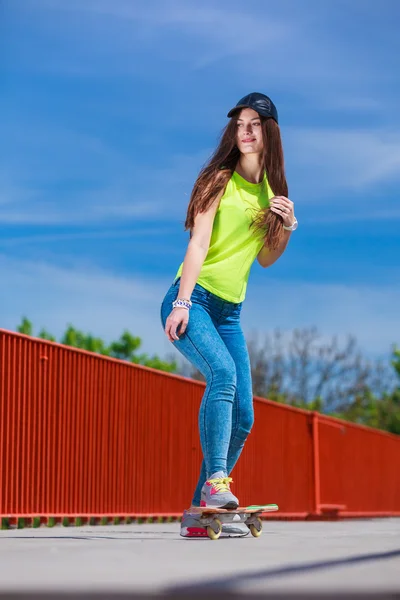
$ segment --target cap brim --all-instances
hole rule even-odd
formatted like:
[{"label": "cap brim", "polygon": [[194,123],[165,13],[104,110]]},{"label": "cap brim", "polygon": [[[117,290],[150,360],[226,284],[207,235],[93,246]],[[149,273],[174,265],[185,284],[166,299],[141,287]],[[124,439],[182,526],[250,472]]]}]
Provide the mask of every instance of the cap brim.
[{"label": "cap brim", "polygon": [[237,111],[242,109],[245,108],[249,108],[249,106],[247,105],[238,105],[240,106],[236,106],[229,111],[227,115],[228,118],[231,118]]},{"label": "cap brim", "polygon": [[247,105],[239,105],[241,106],[237,106],[230,110],[228,114],[227,115],[228,118],[231,118],[237,111],[242,109],[245,108],[250,108],[265,118],[271,118],[277,122],[278,122],[276,118],[270,113],[265,114],[259,111],[258,111],[254,108]]}]

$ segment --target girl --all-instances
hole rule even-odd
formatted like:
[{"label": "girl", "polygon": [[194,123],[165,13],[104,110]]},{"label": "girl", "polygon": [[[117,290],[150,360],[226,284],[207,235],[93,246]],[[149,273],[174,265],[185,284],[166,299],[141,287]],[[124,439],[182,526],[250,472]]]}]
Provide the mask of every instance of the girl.
[{"label": "girl", "polygon": [[[240,322],[240,315],[251,267],[256,258],[262,267],[269,267],[280,257],[286,248],[292,231],[297,227],[293,202],[287,198],[288,192],[277,110],[270,98],[260,93],[251,93],[241,99],[228,114],[229,121],[223,132],[219,146],[196,180],[188,206],[185,229],[190,231],[190,239],[185,257],[161,305],[161,320],[168,339],[206,378],[206,387],[199,411],[199,429],[203,460],[199,479],[191,505],[235,509],[240,501],[231,491],[232,480],[229,476],[240,455],[254,419],[251,373],[248,350]],[[185,537],[204,537],[206,532],[190,509],[183,514],[180,533]],[[233,524],[222,527],[225,533],[235,533]]]}]

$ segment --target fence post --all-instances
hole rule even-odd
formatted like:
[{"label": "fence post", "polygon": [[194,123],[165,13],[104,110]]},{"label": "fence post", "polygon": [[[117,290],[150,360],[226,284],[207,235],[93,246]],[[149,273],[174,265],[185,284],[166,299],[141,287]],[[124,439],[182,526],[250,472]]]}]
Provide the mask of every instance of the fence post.
[{"label": "fence post", "polygon": [[321,501],[320,478],[320,466],[319,443],[319,417],[317,412],[313,411],[311,418],[312,418],[312,436],[313,458],[313,484],[314,515],[321,515]]}]

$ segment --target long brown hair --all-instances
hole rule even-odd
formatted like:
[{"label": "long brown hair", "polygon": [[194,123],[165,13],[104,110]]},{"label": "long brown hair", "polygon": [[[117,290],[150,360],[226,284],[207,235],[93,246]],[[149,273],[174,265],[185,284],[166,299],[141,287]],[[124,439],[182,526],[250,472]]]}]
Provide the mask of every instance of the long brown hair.
[{"label": "long brown hair", "polygon": [[[207,210],[221,190],[225,188],[235,169],[240,156],[240,152],[236,144],[237,126],[240,110],[230,120],[222,132],[219,144],[216,150],[209,160],[201,170],[192,190],[185,223],[185,230],[192,230],[196,215]],[[288,187],[285,175],[283,150],[279,126],[273,119],[260,117],[262,126],[263,144],[263,163],[268,182],[274,194],[288,197]],[[283,224],[281,216],[271,211],[268,207],[260,210],[251,224],[255,231],[262,231],[265,245],[271,250],[276,249],[283,233]]]}]

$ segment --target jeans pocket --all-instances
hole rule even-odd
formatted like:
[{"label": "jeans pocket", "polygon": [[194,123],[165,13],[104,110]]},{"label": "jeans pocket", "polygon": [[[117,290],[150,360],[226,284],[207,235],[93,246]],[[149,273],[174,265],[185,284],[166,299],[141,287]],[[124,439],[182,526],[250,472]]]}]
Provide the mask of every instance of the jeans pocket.
[{"label": "jeans pocket", "polygon": [[196,304],[202,306],[206,308],[209,304],[209,298],[207,292],[194,288],[194,289],[191,296],[191,300],[193,304]]},{"label": "jeans pocket", "polygon": [[207,300],[209,298],[210,294],[211,293],[200,285],[196,283],[194,288],[193,291],[193,295],[194,293],[197,297],[202,298]]}]

